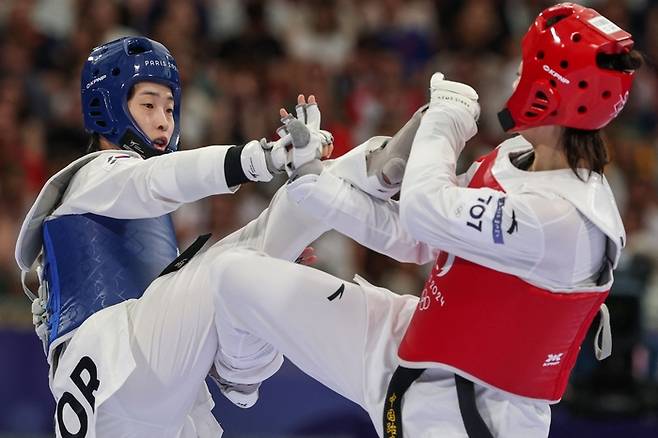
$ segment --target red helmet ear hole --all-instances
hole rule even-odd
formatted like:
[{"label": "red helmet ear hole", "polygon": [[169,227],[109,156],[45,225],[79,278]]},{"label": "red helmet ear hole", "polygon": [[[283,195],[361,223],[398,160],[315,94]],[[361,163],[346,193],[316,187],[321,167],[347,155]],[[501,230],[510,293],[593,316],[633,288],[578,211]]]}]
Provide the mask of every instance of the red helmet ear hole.
[{"label": "red helmet ear hole", "polygon": [[607,99],[611,97],[611,92],[606,90],[602,93],[602,97],[603,99]]},{"label": "red helmet ear hole", "polygon": [[526,117],[533,118],[537,116],[537,114],[533,112],[527,111],[525,114]]},{"label": "red helmet ear hole", "polygon": [[572,33],[571,39],[573,42],[577,42],[581,41],[582,37],[579,32],[578,34],[577,32],[573,34]]},{"label": "red helmet ear hole", "polygon": [[583,114],[587,112],[587,108],[584,106],[579,106],[577,111],[578,111],[579,114]]},{"label": "red helmet ear hole", "polygon": [[553,116],[557,116],[557,110],[555,110],[551,112],[550,115]]},{"label": "red helmet ear hole", "polygon": [[539,51],[536,55],[536,58],[539,60],[543,59],[545,55],[543,51]]},{"label": "red helmet ear hole", "polygon": [[551,79],[549,80],[551,87],[556,88],[557,86],[557,82],[553,79]]},{"label": "red helmet ear hole", "polygon": [[563,70],[564,69],[568,68],[569,64],[567,60],[563,60],[560,62],[560,66]]},{"label": "red helmet ear hole", "polygon": [[583,80],[578,83],[579,88],[584,89],[586,89],[588,86],[588,82]]}]

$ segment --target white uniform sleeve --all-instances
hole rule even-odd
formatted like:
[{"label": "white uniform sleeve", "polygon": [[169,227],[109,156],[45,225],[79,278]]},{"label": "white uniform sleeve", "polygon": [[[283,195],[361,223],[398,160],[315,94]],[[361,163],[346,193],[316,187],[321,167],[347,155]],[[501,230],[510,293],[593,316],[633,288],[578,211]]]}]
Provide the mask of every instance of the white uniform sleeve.
[{"label": "white uniform sleeve", "polygon": [[288,185],[288,194],[306,213],[312,215],[322,222],[366,247],[402,262],[409,262],[423,264],[433,261],[436,257],[437,251],[425,244],[416,240],[400,226],[398,203],[392,200],[386,201],[374,198],[358,189],[332,173],[328,168],[319,177],[315,175],[306,175]]},{"label": "white uniform sleeve", "polygon": [[269,205],[258,217],[243,227],[213,245],[212,251],[224,251],[231,248],[247,247],[261,251],[272,257],[293,261],[300,255],[304,248],[331,228],[310,215],[295,203],[290,200],[285,185],[276,192]]},{"label": "white uniform sleeve", "polygon": [[224,173],[224,163],[226,152],[231,146],[209,146],[203,148],[173,153],[144,160],[118,151],[114,154],[102,154],[77,172],[64,195],[60,206],[54,211],[53,215],[77,214],[92,213],[120,219],[130,219],[156,217],[174,211],[182,204],[192,202],[214,194],[233,193],[238,187],[228,188]]},{"label": "white uniform sleeve", "polygon": [[403,180],[400,199],[400,210],[403,226],[416,239],[473,262],[525,278],[535,279],[548,286],[563,287],[587,280],[600,267],[600,260],[593,260],[591,269],[579,273],[586,278],[575,278],[573,264],[558,260],[561,254],[575,254],[577,242],[582,246],[582,234],[592,227],[567,200],[538,193],[507,193],[487,188],[458,187],[455,172],[456,162],[464,143],[459,131],[460,118],[447,112],[428,111],[423,118],[414,142]]}]

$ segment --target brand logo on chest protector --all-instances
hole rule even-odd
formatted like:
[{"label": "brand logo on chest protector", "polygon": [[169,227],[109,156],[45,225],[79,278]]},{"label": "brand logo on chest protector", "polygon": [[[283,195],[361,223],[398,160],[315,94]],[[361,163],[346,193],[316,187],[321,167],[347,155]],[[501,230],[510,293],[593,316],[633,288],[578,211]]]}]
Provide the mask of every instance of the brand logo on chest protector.
[{"label": "brand logo on chest protector", "polygon": [[543,364],[544,367],[559,365],[561,361],[562,357],[564,353],[558,353],[556,354],[548,354],[546,359]]}]

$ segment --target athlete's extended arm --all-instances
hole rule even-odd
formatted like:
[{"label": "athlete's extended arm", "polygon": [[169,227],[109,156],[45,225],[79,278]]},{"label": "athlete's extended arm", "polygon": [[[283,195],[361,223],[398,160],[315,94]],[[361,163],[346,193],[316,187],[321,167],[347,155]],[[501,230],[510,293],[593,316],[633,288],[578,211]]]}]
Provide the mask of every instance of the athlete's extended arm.
[{"label": "athlete's extended arm", "polygon": [[541,195],[529,193],[507,193],[489,188],[474,188],[458,187],[455,172],[457,159],[465,144],[477,131],[476,122],[479,112],[476,92],[466,85],[432,78],[432,103],[423,118],[414,141],[402,185],[400,200],[400,213],[404,228],[417,239],[461,257],[498,269],[527,277],[544,255],[545,239],[543,225],[574,213],[574,209],[564,203],[554,202],[551,206]]},{"label": "athlete's extended arm", "polygon": [[55,211],[54,215],[92,213],[117,218],[139,218],[160,216],[176,209],[182,204],[192,202],[211,195],[235,192],[240,184],[252,181],[269,182],[275,173],[280,173],[303,165],[320,154],[324,145],[311,143],[287,147],[295,139],[288,135],[278,141],[269,143],[264,140],[254,140],[243,146],[211,146],[157,156],[144,160],[133,152],[120,150],[104,153],[83,167],[74,177],[60,207]]},{"label": "athlete's extended arm", "polygon": [[[370,195],[355,187],[340,176],[332,172],[332,167],[328,166],[319,176],[307,175],[288,185],[288,194],[306,213],[312,215],[326,225],[351,238],[363,246],[402,262],[425,264],[436,258],[436,250],[430,246],[418,241],[400,225],[398,202],[388,199],[379,199]],[[359,149],[355,147],[354,152],[358,153]],[[334,161],[339,162],[343,157]]]},{"label": "athlete's extended arm", "polygon": [[178,208],[181,204],[195,201],[209,195],[234,192],[235,188],[230,188],[227,183],[224,170],[225,160],[229,146],[212,146],[193,150],[177,152],[144,160],[135,154],[120,150],[102,154],[86,165],[75,175],[63,198],[61,206],[55,210],[54,215],[94,213],[105,216],[124,219],[155,217],[168,213]]},{"label": "athlete's extended arm", "polygon": [[436,249],[416,240],[400,226],[398,203],[390,199],[399,189],[403,171],[421,115],[420,109],[393,137],[378,136],[372,138],[335,160],[326,163],[320,175],[305,175],[287,185],[289,198],[304,211],[326,225],[351,238],[362,245],[399,261],[423,264],[432,261],[436,256]]}]

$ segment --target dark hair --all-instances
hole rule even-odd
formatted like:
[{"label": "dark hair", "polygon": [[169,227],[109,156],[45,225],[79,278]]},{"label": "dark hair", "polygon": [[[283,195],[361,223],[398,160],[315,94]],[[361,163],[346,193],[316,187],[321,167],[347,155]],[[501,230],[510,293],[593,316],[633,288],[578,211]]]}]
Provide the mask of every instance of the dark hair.
[{"label": "dark hair", "polygon": [[[584,130],[566,127],[563,131],[561,140],[565,150],[568,163],[573,172],[581,179],[583,178],[577,173],[577,168],[586,168],[590,172],[603,173],[604,168],[609,162],[609,155],[604,141],[601,134],[601,130]],[[601,68],[622,71],[632,71],[641,67],[643,63],[643,57],[638,51],[634,50],[628,53],[614,55],[602,54],[597,55],[597,65]]]},{"label": "dark hair", "polygon": [[607,148],[601,134],[600,130],[584,130],[566,127],[563,131],[561,140],[566,152],[566,156],[569,166],[578,178],[583,179],[577,172],[577,168],[585,168],[589,170],[589,173],[594,172],[602,174],[605,166],[610,162]]},{"label": "dark hair", "polygon": [[101,150],[100,149],[100,134],[94,132],[90,135],[89,140],[89,142],[86,151],[87,154]]}]

